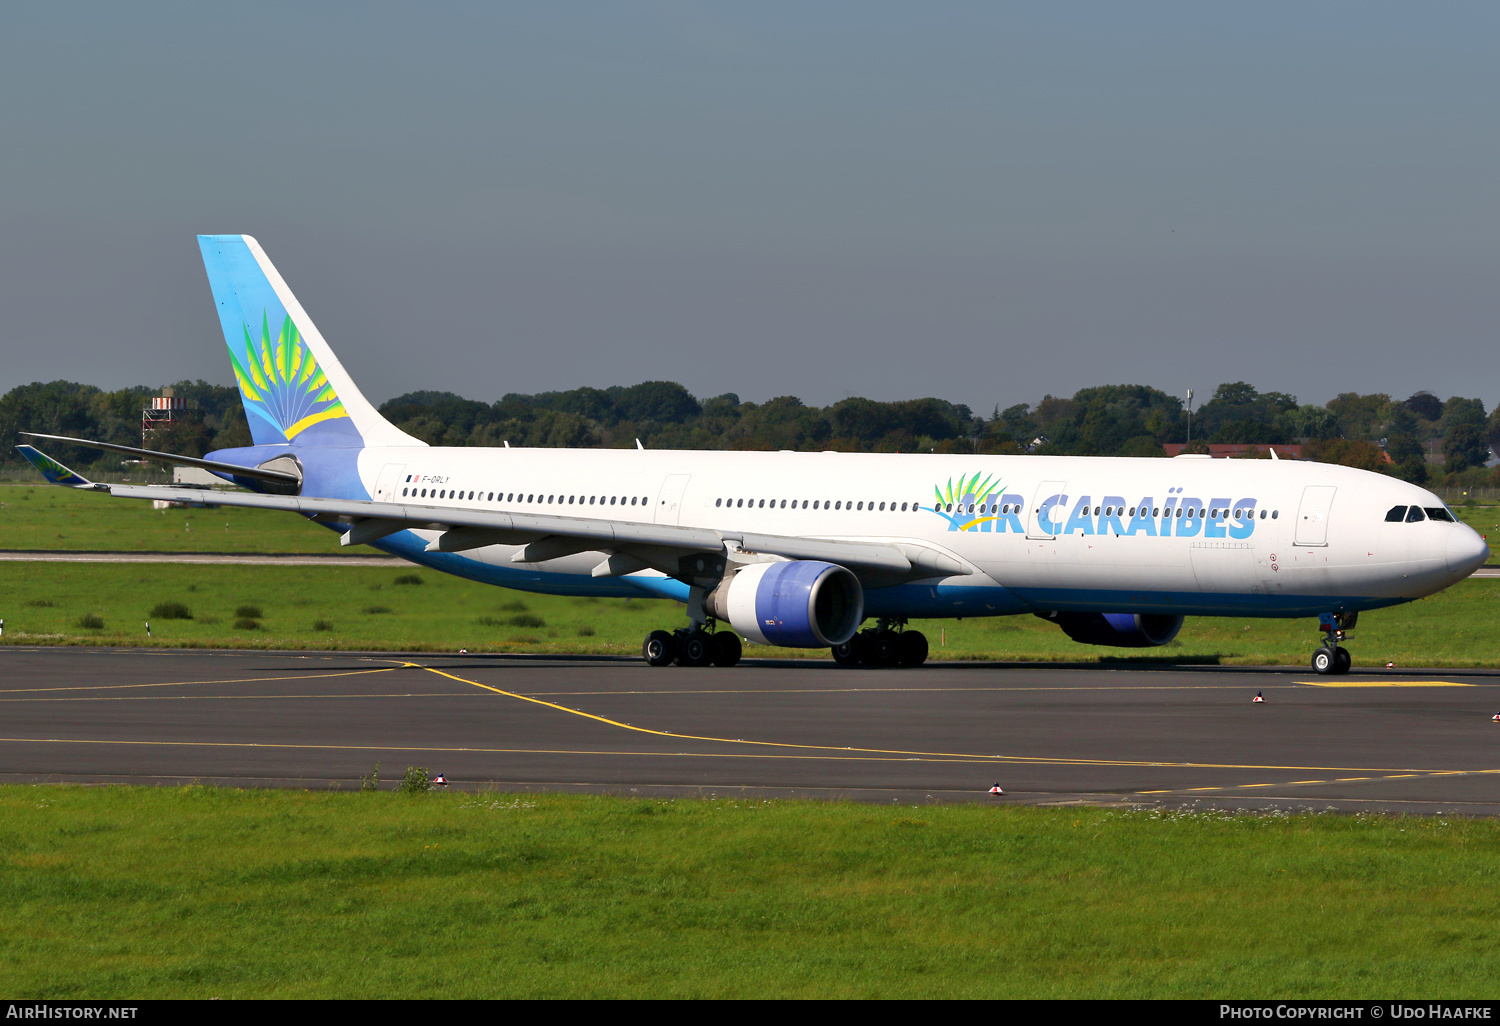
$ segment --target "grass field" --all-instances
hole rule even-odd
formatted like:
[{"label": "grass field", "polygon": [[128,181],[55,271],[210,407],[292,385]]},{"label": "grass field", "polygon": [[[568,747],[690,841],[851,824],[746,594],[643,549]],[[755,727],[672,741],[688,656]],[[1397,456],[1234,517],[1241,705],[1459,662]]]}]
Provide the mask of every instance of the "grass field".
[{"label": "grass field", "polygon": [[[669,601],[577,598],[534,595],[477,584],[426,570],[383,568],[30,563],[0,563],[0,617],[6,622],[2,643],[299,649],[637,654],[647,632],[685,623],[683,607]],[[1068,640],[1056,626],[1031,616],[913,622],[929,636],[933,659],[1305,664],[1318,638],[1314,620],[1189,618],[1177,640],[1163,648],[1140,651],[1081,645]],[[1419,602],[1364,614],[1349,646],[1357,665],[1490,666],[1500,664],[1500,579],[1474,579]],[[748,655],[828,658],[826,651],[751,648]],[[179,604],[192,619],[170,619],[153,612],[160,604]],[[149,619],[154,637],[144,634]]]},{"label": "grass field", "polygon": [[[212,510],[176,509],[156,511],[149,502],[115,499],[105,495],[50,486],[0,485],[0,549],[219,552],[286,552],[334,554],[351,551],[339,547],[337,535],[294,514],[223,507]],[[360,546],[353,551],[376,555],[375,549]]]},{"label": "grass field", "polygon": [[35,787],[0,787],[0,990],[14,999],[228,997],[1206,997],[1493,998],[1493,953],[1500,940],[1500,822],[1480,820],[948,806],[902,807],[734,800],[643,801],[614,797]]}]

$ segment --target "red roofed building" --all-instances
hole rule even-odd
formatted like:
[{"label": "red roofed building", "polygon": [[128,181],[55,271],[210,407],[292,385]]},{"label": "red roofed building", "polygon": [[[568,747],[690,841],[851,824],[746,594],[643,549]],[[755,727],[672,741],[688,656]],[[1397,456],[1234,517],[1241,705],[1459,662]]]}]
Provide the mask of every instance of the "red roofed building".
[{"label": "red roofed building", "polygon": [[[1279,458],[1298,460],[1303,459],[1303,446],[1299,444],[1210,443],[1206,446],[1209,455],[1215,458],[1269,458],[1261,455],[1273,449]],[[1182,443],[1170,443],[1162,445],[1168,456],[1174,457],[1182,453],[1186,446]]]}]

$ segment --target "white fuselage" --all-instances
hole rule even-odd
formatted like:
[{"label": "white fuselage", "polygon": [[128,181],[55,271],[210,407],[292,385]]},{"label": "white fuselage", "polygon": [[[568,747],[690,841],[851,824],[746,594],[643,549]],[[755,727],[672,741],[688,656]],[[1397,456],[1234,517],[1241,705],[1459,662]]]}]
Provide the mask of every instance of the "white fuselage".
[{"label": "white fuselage", "polygon": [[[1396,506],[1445,512],[1442,500],[1421,488],[1368,471],[1300,461],[772,452],[371,447],[360,451],[357,472],[371,499],[486,510],[516,511],[709,528],[731,539],[739,533],[866,541],[915,541],[951,554],[974,571],[869,591],[866,612],[874,616],[970,616],[1056,610],[1271,616],[1295,616],[1381,607],[1431,594],[1467,576],[1487,558],[1487,545],[1470,527],[1436,518],[1386,520]],[[427,552],[435,532],[409,531],[385,539],[379,546],[447,572],[532,591],[685,597],[687,587],[652,570],[617,578],[589,576],[606,554],[582,553],[534,564],[511,562],[517,546],[495,545],[460,553]]]}]

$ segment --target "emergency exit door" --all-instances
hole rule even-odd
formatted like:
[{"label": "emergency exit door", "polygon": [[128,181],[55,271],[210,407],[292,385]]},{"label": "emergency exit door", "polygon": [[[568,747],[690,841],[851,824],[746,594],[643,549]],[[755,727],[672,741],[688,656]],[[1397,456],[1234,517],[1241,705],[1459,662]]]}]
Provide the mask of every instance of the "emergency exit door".
[{"label": "emergency exit door", "polygon": [[654,522],[666,524],[678,524],[684,492],[690,479],[690,475],[670,475],[665,480],[659,494],[654,513]]},{"label": "emergency exit door", "polygon": [[377,480],[375,492],[372,498],[376,501],[394,501],[399,497],[400,487],[404,477],[404,464],[387,464],[383,468]]}]

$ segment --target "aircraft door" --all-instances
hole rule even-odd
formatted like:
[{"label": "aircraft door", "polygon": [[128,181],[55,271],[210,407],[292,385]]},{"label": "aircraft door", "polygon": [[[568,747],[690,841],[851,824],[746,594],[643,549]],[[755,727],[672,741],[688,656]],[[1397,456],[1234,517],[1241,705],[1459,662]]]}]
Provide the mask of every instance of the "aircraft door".
[{"label": "aircraft door", "polygon": [[1295,531],[1294,544],[1298,546],[1319,547],[1327,545],[1328,519],[1336,490],[1335,486],[1310,485],[1305,487],[1299,508]]},{"label": "aircraft door", "polygon": [[666,524],[678,524],[684,492],[690,479],[690,475],[670,475],[665,480],[660,491],[655,509],[654,522]]},{"label": "aircraft door", "polygon": [[400,496],[400,488],[404,475],[404,464],[386,464],[380,472],[372,498],[376,501],[396,501]]},{"label": "aircraft door", "polygon": [[1039,485],[1034,494],[1026,519],[1027,537],[1033,539],[1053,539],[1059,532],[1054,522],[1066,503],[1066,481],[1047,481]]}]

